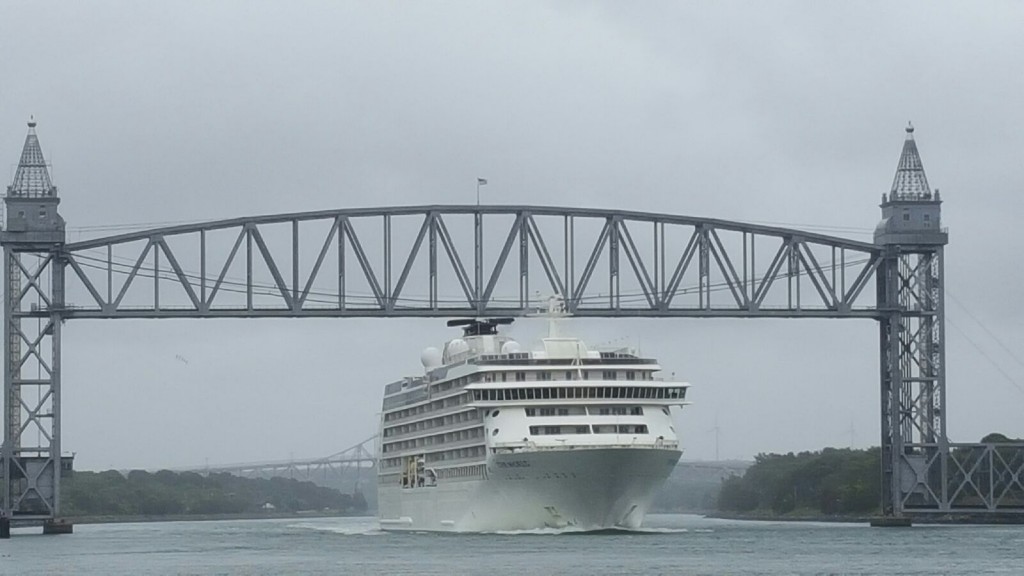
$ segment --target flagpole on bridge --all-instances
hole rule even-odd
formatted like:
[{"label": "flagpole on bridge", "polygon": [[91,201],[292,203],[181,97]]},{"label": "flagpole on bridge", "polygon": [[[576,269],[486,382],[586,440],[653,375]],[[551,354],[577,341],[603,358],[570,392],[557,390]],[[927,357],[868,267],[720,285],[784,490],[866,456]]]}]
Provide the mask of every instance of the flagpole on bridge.
[{"label": "flagpole on bridge", "polygon": [[476,196],[476,205],[479,206],[480,204],[480,187],[483,185],[487,185],[488,183],[487,179],[477,177]]}]

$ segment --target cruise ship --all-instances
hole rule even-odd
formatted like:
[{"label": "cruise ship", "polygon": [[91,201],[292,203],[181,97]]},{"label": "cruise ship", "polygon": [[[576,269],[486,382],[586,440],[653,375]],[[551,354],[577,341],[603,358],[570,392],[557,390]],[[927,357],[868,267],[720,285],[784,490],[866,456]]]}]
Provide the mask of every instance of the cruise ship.
[{"label": "cruise ship", "polygon": [[559,334],[564,315],[560,301],[549,305],[549,333],[536,351],[522,351],[518,342],[499,332],[512,318],[451,320],[447,325],[461,328],[463,333],[439,348],[426,348],[421,356],[425,374],[392,382],[385,387],[378,450],[378,500],[381,528],[387,530],[481,532],[544,529],[594,530],[639,528],[655,495],[682,455],[671,410],[686,404],[687,383],[662,379],[660,364],[628,348],[612,351],[590,350],[581,339]]}]

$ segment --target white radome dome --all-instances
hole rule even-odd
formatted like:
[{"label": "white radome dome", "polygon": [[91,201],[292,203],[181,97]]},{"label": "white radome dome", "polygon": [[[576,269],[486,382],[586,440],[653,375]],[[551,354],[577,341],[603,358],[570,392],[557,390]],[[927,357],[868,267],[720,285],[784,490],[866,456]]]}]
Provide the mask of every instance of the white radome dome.
[{"label": "white radome dome", "polygon": [[468,352],[470,348],[468,343],[459,337],[448,342],[445,351],[445,356],[449,358]]},{"label": "white radome dome", "polygon": [[430,370],[440,366],[442,362],[442,355],[440,350],[435,347],[426,347],[421,353],[421,363],[425,369]]},{"label": "white radome dome", "polygon": [[504,343],[501,348],[501,353],[506,355],[520,352],[521,348],[519,343],[511,340]]}]

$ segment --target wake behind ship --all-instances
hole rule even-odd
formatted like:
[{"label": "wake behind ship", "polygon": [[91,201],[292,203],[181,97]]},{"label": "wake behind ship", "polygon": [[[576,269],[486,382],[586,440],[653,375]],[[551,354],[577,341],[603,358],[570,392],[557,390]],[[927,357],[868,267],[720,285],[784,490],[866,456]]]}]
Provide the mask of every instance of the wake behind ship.
[{"label": "wake behind ship", "polygon": [[549,313],[551,329],[540,350],[524,353],[517,342],[497,332],[499,326],[512,323],[512,318],[449,321],[448,326],[462,326],[463,335],[446,343],[443,352],[431,347],[422,352],[425,376],[406,378],[385,386],[379,450],[378,491],[381,528],[392,530],[458,531],[469,532],[571,527],[582,530],[639,527],[656,493],[682,455],[670,410],[684,404],[688,383],[659,379],[660,367],[655,360],[643,358],[631,350],[593,351],[577,338],[558,335],[561,304],[553,300]]}]

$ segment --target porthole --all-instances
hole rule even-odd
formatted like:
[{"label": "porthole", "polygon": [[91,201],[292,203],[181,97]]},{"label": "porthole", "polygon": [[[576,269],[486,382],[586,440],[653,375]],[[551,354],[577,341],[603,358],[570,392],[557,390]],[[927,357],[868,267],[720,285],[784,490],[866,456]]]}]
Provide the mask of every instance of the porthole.
[{"label": "porthole", "polygon": [[498,435],[500,429],[496,428],[492,430],[492,436],[494,436]]},{"label": "porthole", "polygon": [[500,411],[499,410],[495,410],[491,413],[491,417],[497,417]]}]

